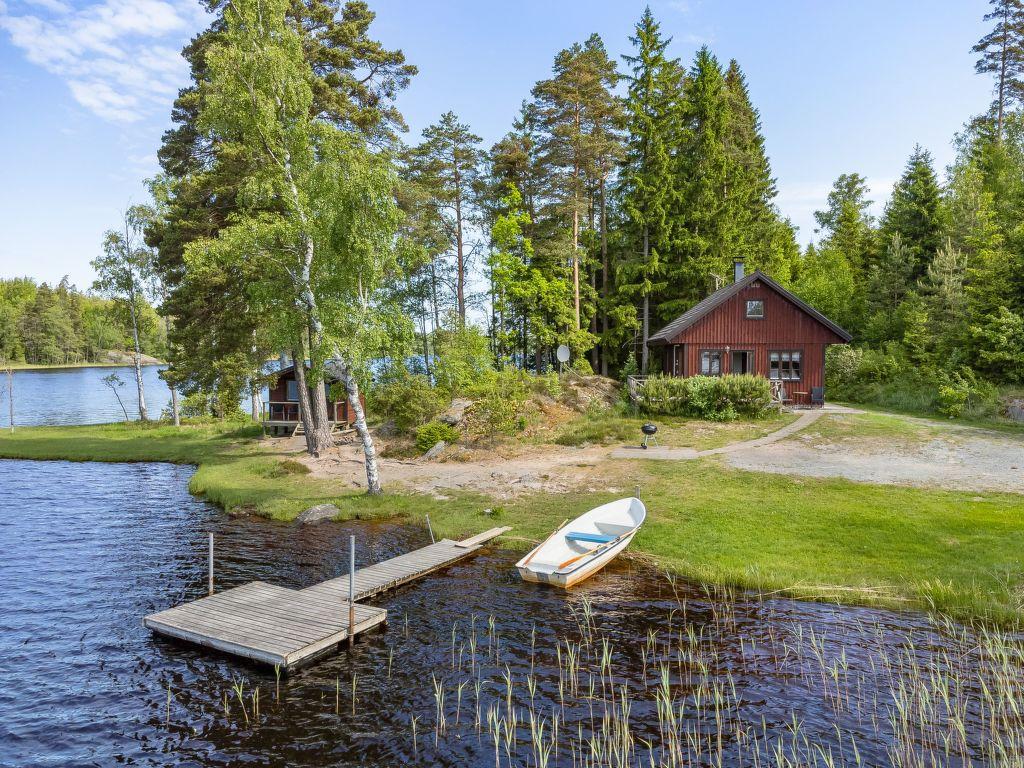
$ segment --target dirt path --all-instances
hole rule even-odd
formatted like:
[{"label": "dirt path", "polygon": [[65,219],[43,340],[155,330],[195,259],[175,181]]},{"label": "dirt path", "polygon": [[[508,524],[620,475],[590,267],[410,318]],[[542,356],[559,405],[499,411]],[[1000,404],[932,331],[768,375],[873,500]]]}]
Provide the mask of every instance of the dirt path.
[{"label": "dirt path", "polygon": [[[445,498],[445,492],[461,490],[482,493],[499,500],[512,498],[526,492],[543,490],[556,493],[577,490],[614,492],[619,490],[616,479],[624,473],[612,471],[607,462],[611,449],[607,447],[576,448],[544,446],[507,458],[497,457],[484,461],[434,461],[380,459],[381,480],[386,484],[395,483],[407,488]],[[337,478],[354,487],[365,487],[365,474],[361,449],[353,446],[343,446],[338,457],[315,460],[304,460],[315,476]]]},{"label": "dirt path", "polygon": [[910,418],[906,420],[927,427],[927,433],[918,439],[887,439],[855,434],[847,438],[829,439],[808,432],[788,441],[728,452],[727,460],[729,466],[746,470],[817,477],[839,477],[862,482],[944,488],[979,492],[992,491],[1024,492],[1024,435],[961,427],[937,422]]}]

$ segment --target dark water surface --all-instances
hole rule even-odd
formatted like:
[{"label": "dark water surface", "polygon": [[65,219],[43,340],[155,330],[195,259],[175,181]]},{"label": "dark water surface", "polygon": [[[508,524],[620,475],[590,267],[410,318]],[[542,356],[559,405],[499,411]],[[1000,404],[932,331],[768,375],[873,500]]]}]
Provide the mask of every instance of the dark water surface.
[{"label": "dark water surface", "polygon": [[[719,750],[724,765],[750,765],[760,738],[777,739],[785,751],[817,758],[814,745],[822,745],[839,764],[891,765],[900,725],[891,722],[893,667],[938,668],[972,700],[976,693],[976,642],[952,639],[918,615],[739,597],[711,596],[695,587],[671,583],[652,570],[622,560],[571,593],[520,582],[512,567],[516,555],[493,549],[373,601],[389,610],[389,626],[363,637],[354,648],[276,682],[274,672],[152,636],[140,623],[144,615],[205,593],[205,533],[215,531],[219,589],[258,579],[289,587],[305,587],[344,572],[348,533],[355,532],[361,562],[375,561],[430,543],[420,528],[362,524],[303,527],[227,517],[186,492],[191,469],[161,464],[113,465],[0,461],[0,766],[143,765],[567,765],[598,764],[671,764],[660,687],[684,739]],[[977,700],[960,715],[969,731],[964,750],[981,754]],[[924,743],[937,732],[954,732],[939,718],[907,741]],[[697,756],[675,764],[713,764],[713,757],[702,745]],[[548,742],[546,757],[531,745]],[[567,658],[583,657],[577,672]],[[622,761],[610,753],[622,742]],[[232,685],[240,685],[245,712]],[[259,688],[259,712],[251,695]]]},{"label": "dark water surface", "polygon": [[[103,383],[103,378],[115,372],[125,384],[118,391],[130,419],[138,419],[138,399],[133,366],[112,366],[108,367],[77,367],[14,371],[13,382],[15,411],[14,424],[24,426],[95,424],[122,421],[125,415],[112,390]],[[163,410],[170,407],[170,392],[165,382],[158,377],[162,366],[143,366],[143,380],[149,418],[159,418]],[[0,376],[0,427],[10,426],[7,375]]]}]

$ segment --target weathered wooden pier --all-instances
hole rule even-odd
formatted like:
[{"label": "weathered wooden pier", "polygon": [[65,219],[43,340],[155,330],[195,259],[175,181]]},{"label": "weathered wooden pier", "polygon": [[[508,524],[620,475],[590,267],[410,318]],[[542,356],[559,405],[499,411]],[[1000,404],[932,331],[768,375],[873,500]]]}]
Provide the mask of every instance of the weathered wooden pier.
[{"label": "weathered wooden pier", "polygon": [[256,581],[144,617],[144,625],[156,633],[205,646],[233,655],[287,669],[310,662],[336,649],[349,638],[385,622],[387,617],[386,609],[356,603],[421,577],[469,556],[510,527],[492,529],[462,541],[443,539],[429,546],[355,571],[354,581],[350,586],[350,575],[344,575],[301,590],[294,590]]}]

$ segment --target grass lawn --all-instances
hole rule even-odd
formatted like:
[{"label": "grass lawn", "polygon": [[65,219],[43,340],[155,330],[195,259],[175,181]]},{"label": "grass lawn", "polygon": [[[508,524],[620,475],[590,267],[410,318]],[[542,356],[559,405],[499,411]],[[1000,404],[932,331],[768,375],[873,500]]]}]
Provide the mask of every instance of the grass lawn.
[{"label": "grass lawn", "polygon": [[[649,509],[649,518],[630,550],[652,557],[657,564],[689,578],[843,602],[935,609],[961,619],[983,619],[1004,624],[1019,624],[1024,617],[1024,495],[964,493],[744,472],[727,468],[716,457],[687,462],[639,461],[629,467]],[[520,547],[543,537],[557,524],[611,498],[609,494],[536,494],[501,503],[479,495],[457,494],[443,502],[415,494],[386,494],[375,499],[306,474],[305,468],[274,447],[253,439],[259,428],[235,425],[142,426],[120,425],[24,429],[0,434],[0,458],[124,461],[170,461],[200,465],[189,487],[224,508],[247,510],[278,519],[289,519],[315,503],[334,502],[348,518],[407,518],[419,523],[427,512],[437,533],[455,537],[502,524],[516,527],[507,543]],[[759,421],[743,429],[762,430],[766,426]]]},{"label": "grass lawn", "polygon": [[652,420],[658,427],[657,440],[661,447],[689,447],[698,450],[706,450],[737,442],[758,438],[775,431],[796,420],[800,415],[793,413],[774,413],[762,419],[720,423],[688,418],[667,416],[653,417],[626,416],[615,412],[603,412],[599,414],[582,414],[563,427],[554,438],[555,443],[565,445],[639,443],[642,438],[641,425]]}]

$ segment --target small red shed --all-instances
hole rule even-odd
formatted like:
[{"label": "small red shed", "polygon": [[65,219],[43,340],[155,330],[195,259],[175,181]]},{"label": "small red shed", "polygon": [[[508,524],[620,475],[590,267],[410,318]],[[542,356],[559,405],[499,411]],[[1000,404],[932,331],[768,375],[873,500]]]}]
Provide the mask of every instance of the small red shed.
[{"label": "small red shed", "polygon": [[672,376],[717,375],[751,373],[769,378],[773,383],[773,391],[780,401],[801,405],[822,405],[824,401],[825,350],[829,344],[849,343],[852,338],[848,332],[758,270],[745,277],[742,261],[735,261],[735,281],[712,294],[650,337],[649,344],[661,350],[662,373]]},{"label": "small red shed", "polygon": [[[269,389],[269,395],[264,411],[264,428],[271,435],[294,435],[301,424],[295,365],[280,369],[275,385]],[[329,417],[333,428],[342,429],[349,427],[355,418],[346,398],[331,401],[331,389],[332,381],[324,381],[328,405]],[[365,398],[360,392],[360,402],[365,409]]]}]

